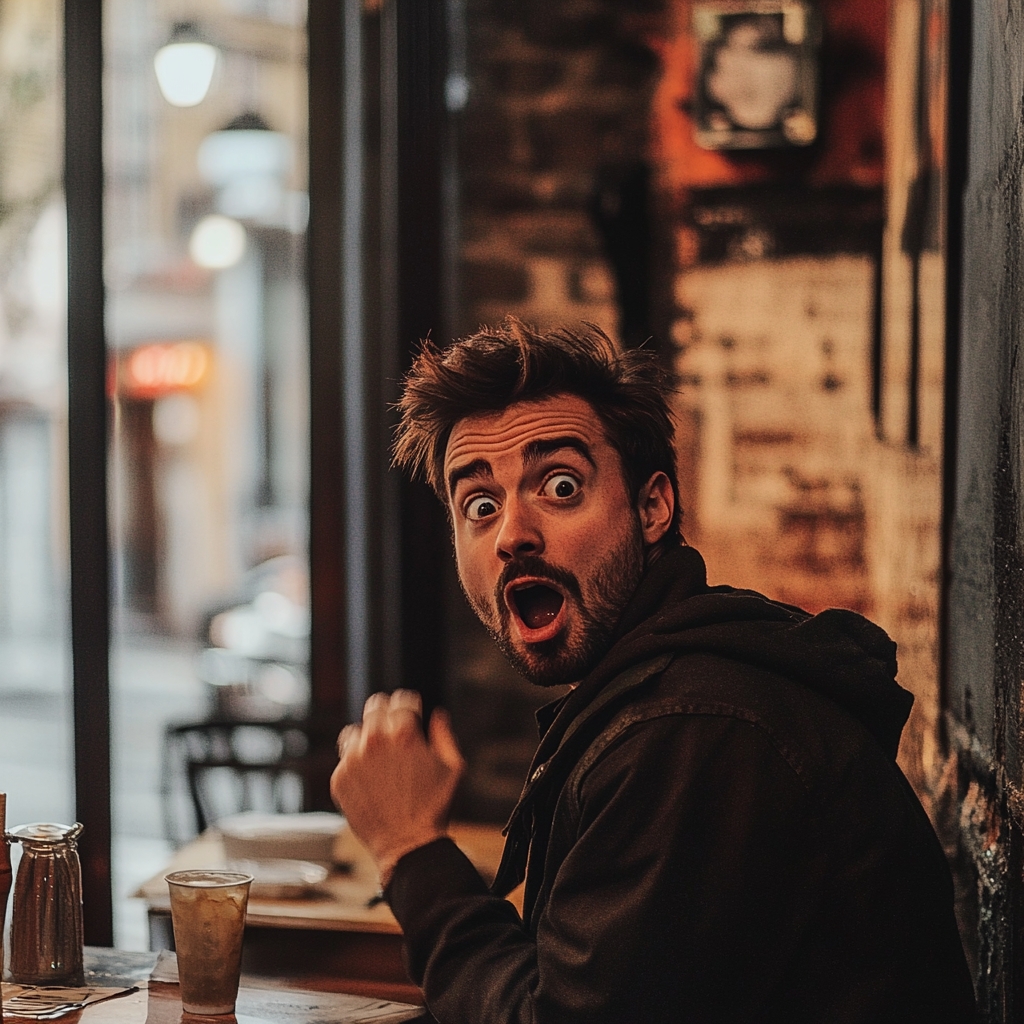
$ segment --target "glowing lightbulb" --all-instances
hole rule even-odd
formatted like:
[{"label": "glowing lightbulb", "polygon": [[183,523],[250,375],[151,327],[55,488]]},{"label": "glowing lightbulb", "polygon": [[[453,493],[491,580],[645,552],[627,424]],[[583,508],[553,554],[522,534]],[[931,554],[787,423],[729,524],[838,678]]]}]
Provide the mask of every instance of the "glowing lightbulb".
[{"label": "glowing lightbulb", "polygon": [[178,107],[191,107],[201,102],[208,92],[216,65],[218,52],[211,44],[192,39],[177,38],[172,35],[172,40],[158,51],[154,59],[154,67],[161,92],[167,101]]},{"label": "glowing lightbulb", "polygon": [[201,219],[196,225],[190,237],[189,248],[190,255],[196,264],[203,268],[219,270],[231,267],[238,263],[244,253],[246,245],[246,230],[237,220],[218,214],[211,214]]}]

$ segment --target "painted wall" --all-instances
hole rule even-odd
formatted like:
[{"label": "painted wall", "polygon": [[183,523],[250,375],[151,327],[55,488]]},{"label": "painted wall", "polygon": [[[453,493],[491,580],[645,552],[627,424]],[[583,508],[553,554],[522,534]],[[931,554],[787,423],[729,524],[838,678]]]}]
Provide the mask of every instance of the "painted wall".
[{"label": "painted wall", "polygon": [[1022,424],[1021,311],[1024,307],[1024,267],[1021,262],[1024,83],[1024,15],[1015,4],[973,4],[972,20],[958,36],[969,53],[970,78],[965,123],[967,162],[963,202],[962,306],[950,584],[949,651],[949,731],[958,771],[951,787],[945,835],[958,852],[958,879],[976,967],[976,981],[985,1021],[1014,1022],[1024,1011],[1022,948],[1022,837],[1021,688],[1024,677],[1024,524],[1022,520]]},{"label": "painted wall", "polygon": [[901,745],[900,763],[930,810],[948,767],[940,742],[939,646],[945,267],[943,254],[944,108],[944,4],[917,0],[859,4],[824,2],[822,132],[820,143],[807,153],[708,153],[695,146],[689,113],[694,44],[689,32],[692,5],[682,0],[672,5],[671,33],[661,47],[664,68],[652,109],[653,147],[663,193],[674,212],[676,317],[671,328],[680,380],[680,474],[688,500],[685,535],[705,553],[713,581],[747,586],[813,610],[835,605],[857,609],[878,621],[899,642],[900,683],[916,695],[914,711]]},{"label": "painted wall", "polygon": [[[646,160],[651,170],[651,321],[660,347],[679,372],[680,469],[688,538],[706,553],[714,580],[749,586],[814,609],[834,603],[868,612],[900,642],[900,681],[917,697],[899,759],[934,820],[955,868],[959,915],[986,1022],[1004,1023],[1021,1017],[1024,844],[1024,766],[1021,754],[1021,693],[1024,677],[1024,532],[1021,317],[1023,307],[1024,15],[1010,5],[918,0],[822,0],[828,65],[821,146],[798,158],[707,153],[694,145],[688,117],[691,0],[629,4],[478,0],[467,5],[470,95],[462,126],[462,330],[510,311],[544,325],[587,318],[616,330],[614,278],[590,206],[604,165]],[[533,738],[518,727],[532,698],[499,664],[467,613],[449,626],[465,730],[491,730],[475,754],[480,785],[475,807],[492,813],[510,799]],[[958,169],[966,161],[961,262]],[[947,84],[960,119],[947,131]],[[947,151],[955,215],[947,224]],[[944,593],[949,617],[945,653],[940,648]],[[943,561],[945,499],[950,558]]]},{"label": "painted wall", "polygon": [[[905,229],[926,148],[941,153],[946,137],[920,112],[945,102],[939,95],[921,107],[922,40],[942,43],[944,23],[926,17],[938,0],[827,0],[820,5],[824,24],[821,139],[806,152],[712,153],[695,146],[690,113],[693,53],[690,0],[627,4],[478,0],[466,7],[469,101],[461,117],[461,331],[511,312],[543,325],[589,319],[617,332],[615,277],[593,211],[608,169],[646,161],[650,169],[650,329],[679,374],[679,456],[687,538],[705,553],[713,581],[751,587],[815,610],[836,604],[874,616],[900,643],[900,682],[915,694],[916,703],[900,762],[934,815],[950,769],[940,741],[939,649],[944,270],[941,223],[917,238]],[[479,789],[472,809],[494,814],[513,797],[533,740],[526,713],[533,697],[500,663],[459,598],[453,594],[449,661]]]}]

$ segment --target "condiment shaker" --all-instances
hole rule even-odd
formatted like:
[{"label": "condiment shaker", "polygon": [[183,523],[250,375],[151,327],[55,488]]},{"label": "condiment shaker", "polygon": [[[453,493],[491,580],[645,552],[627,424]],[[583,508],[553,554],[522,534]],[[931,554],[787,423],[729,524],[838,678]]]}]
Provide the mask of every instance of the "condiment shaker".
[{"label": "condiment shaker", "polygon": [[[3,935],[8,895],[10,891],[12,879],[9,843],[6,838],[5,830],[6,816],[6,793],[0,793],[0,974],[2,974],[4,961],[4,952]],[[3,1007],[2,990],[0,990],[0,1022],[3,1022]]]},{"label": "condiment shaker", "polygon": [[81,824],[32,823],[6,833],[7,840],[21,842],[23,851],[14,886],[10,946],[10,974],[16,983],[40,985],[80,985],[84,983],[83,960],[84,935],[83,930],[81,873],[76,841],[83,828]]}]

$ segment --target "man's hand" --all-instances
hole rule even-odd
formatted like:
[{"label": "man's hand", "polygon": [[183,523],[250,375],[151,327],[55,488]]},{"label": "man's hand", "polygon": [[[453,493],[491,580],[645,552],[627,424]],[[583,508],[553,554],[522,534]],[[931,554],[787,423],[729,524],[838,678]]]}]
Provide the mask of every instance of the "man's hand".
[{"label": "man's hand", "polygon": [[332,776],[331,792],[334,802],[346,816],[354,833],[369,850],[377,865],[383,886],[388,883],[395,865],[403,855],[446,834],[449,808],[465,766],[446,713],[436,709],[430,719],[429,738],[424,736],[422,724],[422,702],[419,693],[399,689],[390,696],[379,692],[366,701],[362,725],[347,725],[338,736],[339,763]]}]

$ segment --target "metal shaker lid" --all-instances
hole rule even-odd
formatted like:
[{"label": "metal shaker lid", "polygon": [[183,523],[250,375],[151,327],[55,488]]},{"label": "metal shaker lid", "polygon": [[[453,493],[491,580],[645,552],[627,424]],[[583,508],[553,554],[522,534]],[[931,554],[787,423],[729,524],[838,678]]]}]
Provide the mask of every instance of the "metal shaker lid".
[{"label": "metal shaker lid", "polygon": [[8,836],[12,839],[46,843],[58,843],[76,839],[84,827],[80,822],[70,825],[55,823],[37,822],[19,826],[9,832]]}]

